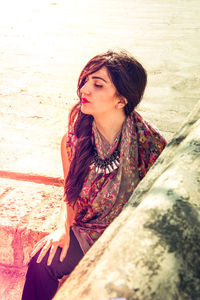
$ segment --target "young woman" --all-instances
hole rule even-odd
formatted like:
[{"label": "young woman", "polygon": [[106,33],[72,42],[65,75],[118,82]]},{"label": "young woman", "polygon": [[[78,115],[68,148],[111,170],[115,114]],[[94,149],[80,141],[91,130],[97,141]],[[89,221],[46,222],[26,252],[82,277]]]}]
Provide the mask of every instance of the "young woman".
[{"label": "young woman", "polygon": [[125,52],[117,52],[109,51],[91,59],[81,72],[78,82],[78,94],[79,100],[70,113],[68,132],[62,139],[61,150],[65,182],[65,197],[67,213],[63,227],[48,235],[37,243],[32,253],[32,258],[29,264],[24,287],[22,299],[27,300],[35,299],[40,300],[52,299],[58,287],[58,279],[70,273],[93,244],[99,238],[106,228],[119,214],[134,190],[165,147],[166,141],[155,128],[145,121],[135,110],[143,95],[147,80],[146,72],[140,63],[134,58]]}]

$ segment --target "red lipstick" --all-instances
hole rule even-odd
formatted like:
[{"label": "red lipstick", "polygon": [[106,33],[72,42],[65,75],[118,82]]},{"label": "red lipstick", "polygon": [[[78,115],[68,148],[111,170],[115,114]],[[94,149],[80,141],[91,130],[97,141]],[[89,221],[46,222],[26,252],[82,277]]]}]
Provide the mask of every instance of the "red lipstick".
[{"label": "red lipstick", "polygon": [[82,98],[82,103],[89,103],[89,102],[86,98]]}]

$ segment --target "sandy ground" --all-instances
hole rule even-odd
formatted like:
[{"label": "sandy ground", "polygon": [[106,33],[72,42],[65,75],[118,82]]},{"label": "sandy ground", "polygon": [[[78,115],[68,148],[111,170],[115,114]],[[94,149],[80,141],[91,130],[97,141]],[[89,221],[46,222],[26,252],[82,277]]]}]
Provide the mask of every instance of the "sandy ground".
[{"label": "sandy ground", "polygon": [[[60,140],[66,130],[68,110],[75,103],[77,78],[82,68],[91,57],[98,53],[109,49],[121,48],[126,49],[142,62],[148,73],[148,85],[142,103],[138,109],[145,118],[153,122],[169,140],[199,99],[200,85],[200,62],[199,58],[200,40],[200,0],[123,0],[60,0],[56,1],[44,0],[27,1],[23,0],[1,1],[0,16],[0,165],[0,171],[8,171],[29,174],[38,174],[42,176],[62,177],[62,170],[60,156]],[[6,284],[10,275],[2,272],[1,277],[5,284],[4,289],[7,293],[11,288]],[[20,288],[14,273],[11,295]]]},{"label": "sandy ground", "polygon": [[61,138],[66,129],[68,110],[76,98],[76,89],[77,79],[80,71],[85,64],[93,55],[111,48],[123,48],[128,50],[140,60],[146,68],[148,73],[148,86],[143,100],[139,109],[143,116],[157,125],[169,140],[185,118],[199,98],[200,82],[200,65],[199,61],[200,31],[199,21],[200,17],[200,5],[198,0],[167,1],[153,0],[136,1],[132,0],[74,1],[63,0],[55,1],[43,0],[27,1],[23,0],[15,1],[9,0],[2,2],[0,13],[0,61],[1,65],[0,74],[0,142],[0,170],[9,170],[17,172],[45,174],[56,177],[62,176],[59,147]]}]

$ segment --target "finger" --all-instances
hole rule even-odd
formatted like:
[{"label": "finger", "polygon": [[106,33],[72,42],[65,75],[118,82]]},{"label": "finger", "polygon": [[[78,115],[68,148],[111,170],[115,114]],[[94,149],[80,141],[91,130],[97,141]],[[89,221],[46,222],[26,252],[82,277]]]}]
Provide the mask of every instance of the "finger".
[{"label": "finger", "polygon": [[51,242],[49,241],[48,240],[45,246],[44,246],[40,253],[40,254],[37,259],[37,263],[40,263],[41,262],[43,258],[46,254],[51,246]]},{"label": "finger", "polygon": [[30,255],[32,257],[43,247],[46,242],[46,240],[42,240],[38,242],[35,246]]},{"label": "finger", "polygon": [[67,242],[66,240],[62,249],[60,257],[60,261],[62,262],[66,256],[69,246],[69,240],[67,240]]},{"label": "finger", "polygon": [[58,244],[53,244],[55,245],[52,245],[49,255],[47,263],[48,266],[51,265],[53,259],[57,249],[58,248]]},{"label": "finger", "polygon": [[46,240],[46,238],[43,238],[41,239],[36,243],[34,247],[37,247],[40,243],[44,243]]}]

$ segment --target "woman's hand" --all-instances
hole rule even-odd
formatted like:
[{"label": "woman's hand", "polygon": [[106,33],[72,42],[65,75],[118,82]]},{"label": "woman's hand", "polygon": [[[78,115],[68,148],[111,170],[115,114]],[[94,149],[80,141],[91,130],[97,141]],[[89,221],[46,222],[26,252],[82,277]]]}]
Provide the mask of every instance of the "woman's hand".
[{"label": "woman's hand", "polygon": [[62,249],[60,256],[60,261],[62,262],[66,256],[69,245],[70,237],[69,229],[65,226],[65,227],[60,228],[50,234],[46,236],[37,243],[31,253],[31,257],[33,257],[42,247],[42,249],[39,256],[38,255],[37,263],[40,263],[43,258],[46,254],[49,249],[50,249],[49,257],[48,258],[47,265],[50,265],[52,261],[58,247],[61,247]]}]

